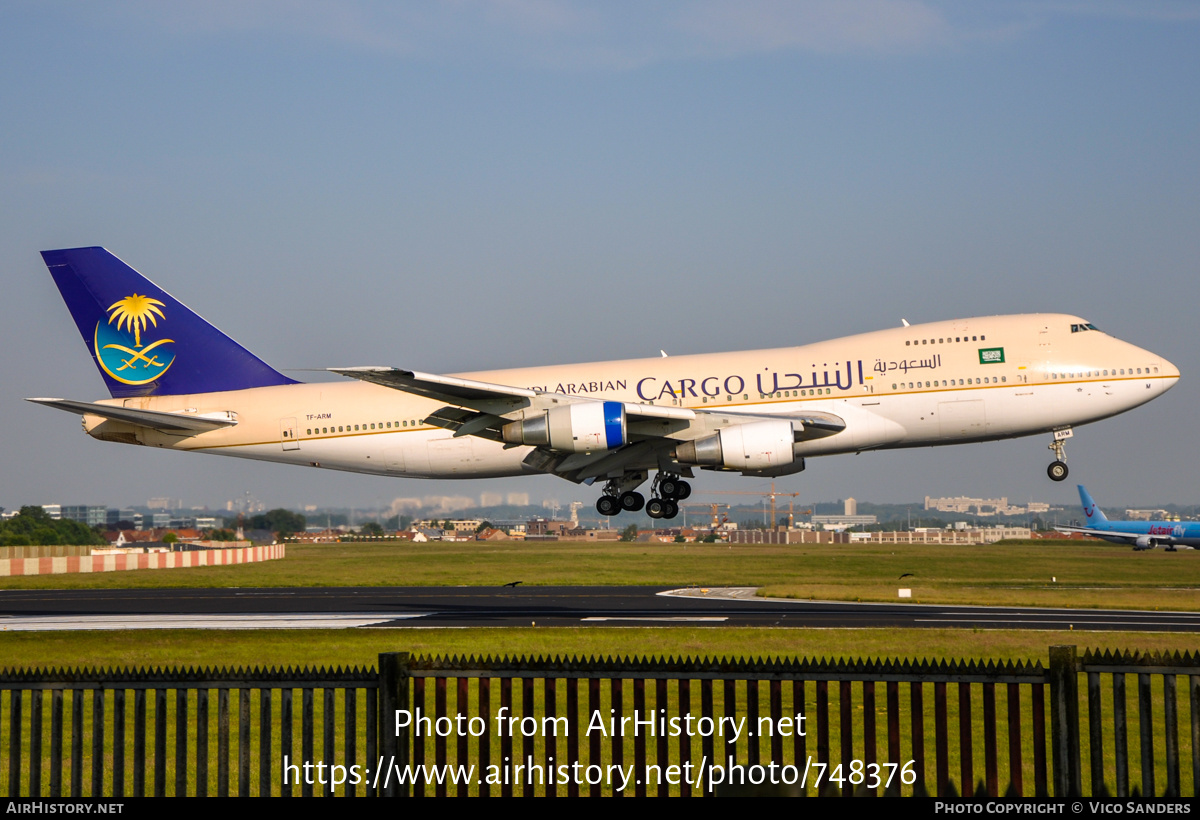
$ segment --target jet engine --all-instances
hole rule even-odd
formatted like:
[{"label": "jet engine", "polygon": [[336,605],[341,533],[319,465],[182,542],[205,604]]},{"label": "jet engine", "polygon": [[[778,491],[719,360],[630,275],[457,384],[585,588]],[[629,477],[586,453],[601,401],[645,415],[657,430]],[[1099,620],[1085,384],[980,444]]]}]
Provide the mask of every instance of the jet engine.
[{"label": "jet engine", "polygon": [[681,464],[692,464],[766,475],[784,475],[804,470],[804,460],[796,458],[795,447],[796,432],[791,421],[774,420],[748,423],[721,428],[713,435],[682,443],[676,447],[675,456]]},{"label": "jet engine", "polygon": [[579,453],[608,450],[620,447],[627,443],[626,418],[623,405],[619,402],[581,402],[554,407],[507,424],[502,427],[503,440],[510,444],[548,447],[553,450]]},{"label": "jet engine", "polygon": [[1157,545],[1155,541],[1152,537],[1145,535],[1136,538],[1134,549],[1138,551],[1154,549]]}]

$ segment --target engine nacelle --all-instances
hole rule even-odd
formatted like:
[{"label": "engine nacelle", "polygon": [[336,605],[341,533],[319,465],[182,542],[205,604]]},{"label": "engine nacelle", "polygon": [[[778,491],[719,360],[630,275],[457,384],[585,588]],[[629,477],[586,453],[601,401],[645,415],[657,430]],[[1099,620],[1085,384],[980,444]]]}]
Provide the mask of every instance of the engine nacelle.
[{"label": "engine nacelle", "polygon": [[1145,535],[1136,538],[1134,547],[1135,551],[1148,550],[1154,549],[1157,545],[1155,541],[1152,537]]},{"label": "engine nacelle", "polygon": [[556,407],[503,426],[502,435],[505,443],[547,447],[554,450],[579,453],[608,450],[620,447],[627,443],[626,418],[623,405],[619,402],[580,402]]},{"label": "engine nacelle", "polygon": [[[721,428],[716,434],[680,444],[676,447],[675,456],[680,463],[701,465],[741,471],[781,471],[779,475],[803,470],[803,459],[797,460],[795,452],[795,433],[791,420],[753,422]],[[798,463],[798,469],[786,469]]]}]

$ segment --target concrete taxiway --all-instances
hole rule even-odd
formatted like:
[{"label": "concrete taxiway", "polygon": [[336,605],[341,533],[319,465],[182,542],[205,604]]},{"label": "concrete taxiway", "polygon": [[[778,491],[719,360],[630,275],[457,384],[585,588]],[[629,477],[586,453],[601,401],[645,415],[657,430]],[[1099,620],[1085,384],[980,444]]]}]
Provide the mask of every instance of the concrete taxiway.
[{"label": "concrete taxiway", "polygon": [[1186,632],[1200,632],[1200,613],[1148,611],[958,606],[899,603],[854,603],[758,598],[752,588],[557,587],[455,587],[267,589],[38,590],[0,590],[0,631],[86,629],[266,629],[396,627],[631,626],[763,626],[804,628],[955,628]]}]

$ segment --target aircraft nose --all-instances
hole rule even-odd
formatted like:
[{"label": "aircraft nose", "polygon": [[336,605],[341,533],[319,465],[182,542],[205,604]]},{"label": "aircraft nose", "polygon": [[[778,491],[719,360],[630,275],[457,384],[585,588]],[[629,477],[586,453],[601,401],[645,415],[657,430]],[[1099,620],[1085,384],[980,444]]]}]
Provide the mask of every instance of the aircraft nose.
[{"label": "aircraft nose", "polygon": [[1160,373],[1160,392],[1164,392],[1174,386],[1178,381],[1180,377],[1180,371],[1175,365],[1160,356],[1158,366]]}]

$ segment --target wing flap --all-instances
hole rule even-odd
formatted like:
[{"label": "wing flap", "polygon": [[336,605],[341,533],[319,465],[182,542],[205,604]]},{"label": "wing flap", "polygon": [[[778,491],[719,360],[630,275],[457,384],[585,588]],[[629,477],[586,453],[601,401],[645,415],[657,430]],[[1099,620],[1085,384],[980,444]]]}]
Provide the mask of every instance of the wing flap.
[{"label": "wing flap", "polygon": [[344,368],[329,368],[330,372],[432,399],[456,406],[465,407],[482,412],[509,412],[528,406],[537,393],[528,389],[388,367],[367,366]]}]

